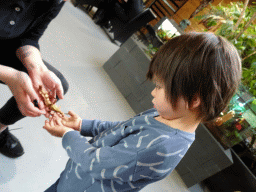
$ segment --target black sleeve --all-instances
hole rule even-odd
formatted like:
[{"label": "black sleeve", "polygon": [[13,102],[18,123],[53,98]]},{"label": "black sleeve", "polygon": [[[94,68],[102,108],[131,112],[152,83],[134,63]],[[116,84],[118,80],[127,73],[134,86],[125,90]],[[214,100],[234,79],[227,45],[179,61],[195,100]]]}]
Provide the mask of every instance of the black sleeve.
[{"label": "black sleeve", "polygon": [[56,0],[55,1],[47,12],[43,14],[34,21],[31,28],[23,35],[22,35],[20,39],[20,43],[19,47],[27,45],[31,45],[39,49],[39,41],[40,37],[41,37],[51,21],[58,15],[63,6],[65,2],[66,1]]}]

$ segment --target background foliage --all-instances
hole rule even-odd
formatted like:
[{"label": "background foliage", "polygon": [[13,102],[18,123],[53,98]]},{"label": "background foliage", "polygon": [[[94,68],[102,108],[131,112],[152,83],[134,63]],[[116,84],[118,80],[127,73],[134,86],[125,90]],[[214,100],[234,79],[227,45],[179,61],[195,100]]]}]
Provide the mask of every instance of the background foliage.
[{"label": "background foliage", "polygon": [[256,95],[256,26],[255,22],[256,14],[256,7],[255,5],[247,7],[243,2],[236,2],[225,6],[221,5],[215,6],[211,6],[210,12],[204,15],[199,16],[195,17],[206,27],[206,31],[211,31],[218,35],[222,36],[226,38],[237,48],[242,59],[242,65],[243,69],[242,80],[243,83],[255,97]]}]

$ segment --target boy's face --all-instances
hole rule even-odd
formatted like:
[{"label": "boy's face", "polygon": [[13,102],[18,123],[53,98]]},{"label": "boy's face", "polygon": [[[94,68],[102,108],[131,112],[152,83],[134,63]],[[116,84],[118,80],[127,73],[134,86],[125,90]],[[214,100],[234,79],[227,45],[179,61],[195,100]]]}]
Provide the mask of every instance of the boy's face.
[{"label": "boy's face", "polygon": [[156,86],[154,90],[151,93],[151,94],[154,98],[153,97],[152,103],[154,104],[154,108],[156,108],[160,116],[165,119],[170,120],[178,119],[183,117],[187,115],[188,110],[188,106],[184,99],[183,98],[179,98],[177,102],[177,107],[175,110],[172,106],[171,103],[167,101],[166,97],[164,84],[160,82],[157,78],[154,78],[153,82],[154,82]]}]

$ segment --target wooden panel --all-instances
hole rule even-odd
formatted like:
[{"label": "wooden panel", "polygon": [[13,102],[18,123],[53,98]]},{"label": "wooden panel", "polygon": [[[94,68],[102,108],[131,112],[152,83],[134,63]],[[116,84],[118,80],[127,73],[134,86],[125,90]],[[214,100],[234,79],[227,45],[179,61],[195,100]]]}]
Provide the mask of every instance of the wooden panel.
[{"label": "wooden panel", "polygon": [[160,1],[161,2],[157,2],[156,4],[159,8],[164,14],[166,16],[171,16],[175,14],[173,11],[174,10],[169,9],[171,8],[165,6],[165,4],[164,4]]},{"label": "wooden panel", "polygon": [[[177,4],[175,4],[170,0],[166,0],[171,7],[176,11],[174,12],[178,11],[178,9],[182,6],[177,6]],[[163,5],[164,6],[171,10],[172,12],[173,10],[167,5],[166,4],[163,0],[161,1]],[[188,0],[184,0],[186,1]]]},{"label": "wooden panel", "polygon": [[147,0],[145,4],[145,8],[146,6],[147,8],[152,4],[154,0]]},{"label": "wooden panel", "polygon": [[[179,7],[178,7],[171,2],[169,0],[168,2],[172,7],[175,11],[176,13],[178,11]],[[172,12],[174,12],[171,8],[164,3],[164,1],[161,1],[163,6],[167,8],[166,9]]]},{"label": "wooden panel", "polygon": [[[156,14],[157,18],[149,23],[152,25],[152,28],[161,18],[166,17],[170,18],[174,15],[177,13],[175,12],[179,10],[181,5],[185,3],[183,2],[190,1],[192,0],[185,0],[181,1],[175,0],[156,0],[158,1],[152,0],[148,0],[147,2],[146,0],[145,6],[151,8],[154,13]],[[165,3],[167,2],[170,6],[169,6]],[[197,0],[195,1],[199,1],[201,0]],[[181,17],[177,17],[175,18],[179,18]],[[169,7],[171,6],[172,8]],[[181,18],[180,20],[182,20]]]},{"label": "wooden panel", "polygon": [[200,1],[196,0],[191,0],[186,3],[179,9],[175,15],[178,15],[180,19],[176,21],[179,24],[181,20],[185,19],[189,19],[190,16],[196,9],[200,4]]},{"label": "wooden panel", "polygon": [[[201,0],[189,0],[185,2],[187,0],[182,1],[174,0],[167,0],[172,6],[176,8],[174,4],[170,1],[174,1],[177,5],[182,5],[182,8],[181,6],[175,14],[173,11],[162,1],[164,0],[159,0],[161,1],[155,4],[160,8],[153,7],[158,16],[157,19],[154,20],[149,23],[152,27],[158,22],[163,15],[174,20],[177,24],[179,24],[181,20],[189,18],[191,14],[195,11],[200,4]],[[197,24],[200,22],[194,18],[192,18],[191,20],[190,18],[191,25],[186,28],[184,32],[195,31],[204,31],[205,27],[201,24]],[[243,1],[244,3],[244,0],[213,0],[215,1],[211,4],[215,6],[220,3],[224,4],[228,4],[231,2]],[[197,14],[197,16],[200,15],[207,13],[209,10],[210,6],[207,6],[207,7]],[[150,6],[154,1],[155,0],[147,0],[146,4],[146,7]],[[143,30],[144,32],[147,30]]]},{"label": "wooden panel", "polygon": [[163,14],[161,11],[160,11],[158,7],[154,4],[154,5],[151,6],[152,9],[157,16],[159,20],[160,19],[165,16]]},{"label": "wooden panel", "polygon": [[178,7],[182,7],[186,2],[186,0],[173,0],[175,3],[176,5],[177,3]]}]

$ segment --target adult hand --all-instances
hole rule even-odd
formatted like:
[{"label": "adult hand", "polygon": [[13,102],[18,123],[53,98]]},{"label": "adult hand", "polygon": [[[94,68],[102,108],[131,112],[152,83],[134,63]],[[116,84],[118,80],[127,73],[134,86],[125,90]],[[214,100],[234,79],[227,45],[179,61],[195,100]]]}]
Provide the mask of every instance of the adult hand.
[{"label": "adult hand", "polygon": [[82,119],[75,113],[72,110],[67,113],[71,116],[70,117],[64,116],[64,117],[60,115],[62,114],[58,114],[61,119],[62,124],[65,125],[65,126],[76,130],[79,131],[81,130]]},{"label": "adult hand", "polygon": [[[60,81],[58,77],[54,74],[48,70],[48,69],[43,62],[39,49],[33,46],[29,45],[25,45],[18,48],[16,52],[17,57],[19,58],[26,68],[31,79],[33,87],[38,93],[39,95],[39,86],[41,85],[48,93],[51,100],[51,102],[55,102],[56,95],[56,93],[59,99],[63,99],[63,89]],[[43,99],[40,96],[41,100]]]},{"label": "adult hand", "polygon": [[[15,98],[18,105],[18,107],[21,113],[25,116],[29,116],[34,117],[39,116],[46,113],[45,109],[44,111],[44,106],[36,92],[33,87],[30,77],[24,72],[23,72],[18,71],[13,74],[13,76],[10,80],[6,81],[6,83],[10,89]],[[37,99],[39,108],[36,107],[32,102]]]},{"label": "adult hand", "polygon": [[74,130],[63,125],[61,121],[63,120],[56,114],[54,114],[48,118],[50,119],[45,121],[45,125],[42,127],[47,130],[51,135],[59,137],[63,137],[64,134],[69,131],[70,131]]},{"label": "adult hand", "polygon": [[39,89],[39,85],[41,85],[48,91],[50,98],[52,98],[54,102],[54,98],[56,98],[56,94],[57,95],[59,99],[63,99],[63,90],[61,82],[59,78],[52,72],[47,69],[48,70],[34,70],[29,73],[29,75],[32,81],[34,87],[37,91]]},{"label": "adult hand", "polygon": [[[48,93],[52,103],[56,102],[56,95],[57,95],[59,99],[63,99],[63,88],[60,79],[52,72],[47,69],[48,70],[34,70],[29,73],[29,75],[32,81],[34,87],[38,92],[39,86],[40,85],[44,86],[43,87]],[[47,110],[46,117],[48,118],[50,114],[49,111],[50,113],[49,109],[45,109]]]}]

